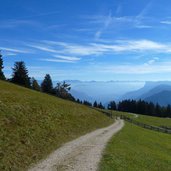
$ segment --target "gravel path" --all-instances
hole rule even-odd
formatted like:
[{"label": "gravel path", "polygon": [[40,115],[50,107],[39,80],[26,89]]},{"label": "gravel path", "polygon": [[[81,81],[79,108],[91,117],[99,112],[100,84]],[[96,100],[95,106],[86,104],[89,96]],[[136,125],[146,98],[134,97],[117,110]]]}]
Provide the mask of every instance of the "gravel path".
[{"label": "gravel path", "polygon": [[124,124],[123,120],[116,120],[116,122],[110,126],[108,127],[96,130],[68,143],[67,143],[58,149],[48,156],[48,158],[42,161],[28,171],[96,171],[102,155],[102,153],[106,145],[110,138],[124,126]]}]

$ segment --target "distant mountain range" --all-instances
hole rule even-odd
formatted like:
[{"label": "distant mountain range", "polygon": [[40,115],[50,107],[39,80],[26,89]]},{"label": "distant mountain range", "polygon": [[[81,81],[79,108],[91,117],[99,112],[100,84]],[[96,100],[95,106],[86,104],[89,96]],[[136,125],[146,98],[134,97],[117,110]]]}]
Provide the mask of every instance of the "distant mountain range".
[{"label": "distant mountain range", "polygon": [[[149,81],[145,82],[141,81],[91,81],[67,80],[64,80],[68,83],[71,84],[71,93],[76,99],[78,98],[81,100],[87,100],[91,102],[98,101],[96,102],[101,102],[105,105],[106,105],[110,102],[108,101],[114,100],[117,102],[126,99],[132,99],[137,100],[141,99],[149,102],[158,103],[161,105],[164,105],[171,104],[171,81],[158,81],[160,82]],[[53,81],[54,87],[58,81]],[[40,80],[39,83],[41,82]]]},{"label": "distant mountain range", "polygon": [[70,80],[72,81],[66,81],[66,82],[71,84],[71,93],[75,98],[79,98],[81,100],[87,100],[91,102],[93,102],[96,100],[97,102],[101,102],[104,104],[105,104],[112,100],[118,101],[121,96],[130,91],[136,90],[144,86],[145,82],[133,81],[106,81],[108,82],[102,81],[74,81]]},{"label": "distant mountain range", "polygon": [[154,94],[144,99],[145,101],[152,102],[156,104],[157,103],[161,105],[162,106],[167,106],[165,105],[171,104],[171,91],[170,91],[164,90],[166,91],[162,91],[156,94]]},{"label": "distant mountain range", "polygon": [[141,88],[138,90],[127,93],[123,96],[122,95],[121,100],[128,99],[132,99],[137,100],[141,99],[146,101],[161,104],[159,105],[165,106],[169,104],[171,104],[171,83],[170,81],[167,81],[163,82],[146,82],[145,86],[142,88]]}]

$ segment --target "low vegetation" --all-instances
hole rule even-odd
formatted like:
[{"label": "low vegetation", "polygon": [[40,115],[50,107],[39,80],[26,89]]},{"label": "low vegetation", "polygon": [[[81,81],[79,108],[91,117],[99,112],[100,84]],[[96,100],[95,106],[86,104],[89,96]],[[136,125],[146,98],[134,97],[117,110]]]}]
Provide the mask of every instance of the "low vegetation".
[{"label": "low vegetation", "polygon": [[103,158],[101,162],[99,170],[102,171],[111,171],[115,170],[122,171],[128,170],[126,171],[138,170],[145,171],[150,170],[157,171],[159,170],[170,171],[171,161],[171,136],[168,134],[160,133],[152,131],[145,129],[142,128],[129,123],[126,123],[125,127],[116,135],[112,138],[107,147],[103,155]]},{"label": "low vegetation", "polygon": [[64,143],[71,140],[76,138],[86,133],[101,127],[104,127],[112,123],[112,120],[107,117],[103,114],[95,110],[79,104],[73,102],[60,99],[56,97],[51,96],[47,94],[35,91],[12,84],[4,81],[0,81],[0,133],[0,170],[4,171],[9,170],[17,171],[26,169],[32,163],[34,163],[48,155],[52,151],[60,146]]},{"label": "low vegetation", "polygon": [[140,116],[134,119],[136,120],[143,123],[154,126],[162,127],[166,127],[171,128],[171,118],[164,118],[156,117],[141,115],[137,115]]},{"label": "low vegetation", "polygon": [[[119,116],[121,115],[126,116],[130,118],[140,122],[146,124],[153,126],[164,127],[171,128],[171,118],[154,117],[153,116],[143,115],[131,113],[123,112],[116,111],[112,111],[112,116],[113,115],[114,116]],[[103,111],[110,112],[111,112],[111,111],[107,110],[103,110]]]}]

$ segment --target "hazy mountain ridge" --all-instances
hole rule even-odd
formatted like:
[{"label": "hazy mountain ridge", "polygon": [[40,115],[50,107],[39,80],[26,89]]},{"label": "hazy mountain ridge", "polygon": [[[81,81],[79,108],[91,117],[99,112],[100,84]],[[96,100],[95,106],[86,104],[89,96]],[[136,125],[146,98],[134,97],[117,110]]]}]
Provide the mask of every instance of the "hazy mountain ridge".
[{"label": "hazy mountain ridge", "polygon": [[138,90],[126,93],[121,99],[123,100],[126,99],[132,99],[137,100],[141,99],[149,102],[158,103],[163,106],[165,106],[169,104],[171,104],[171,82],[169,81],[161,81],[159,82],[146,82],[146,83],[143,88],[141,88]]},{"label": "hazy mountain ridge", "polygon": [[159,104],[162,106],[168,106],[166,105],[171,104],[171,91],[170,91],[164,90],[166,91],[162,91],[156,94],[152,95],[151,96],[144,99],[144,100],[148,102],[152,102],[156,104],[158,103]]},{"label": "hazy mountain ridge", "polygon": [[[154,98],[155,96],[157,100],[158,98],[158,103],[162,105],[166,105],[167,103],[171,104],[170,100],[164,101],[169,98],[160,95],[161,92],[166,91],[171,91],[171,81],[157,81],[159,82],[151,81],[144,82],[142,81],[93,81],[95,80],[90,81],[70,80],[65,80],[66,83],[71,84],[71,93],[76,99],[78,98],[83,101],[83,100],[87,100],[91,102],[98,101],[96,102],[101,102],[104,104],[108,104],[109,101],[114,100],[118,102],[119,101],[126,99],[131,99],[138,100],[140,99],[150,101],[156,103],[156,99],[155,101]],[[55,86],[59,81],[53,81],[53,85]],[[159,95],[160,99],[156,96]],[[41,83],[41,81],[38,82]],[[164,98],[163,100],[161,99]]]},{"label": "hazy mountain ridge", "polygon": [[144,86],[144,82],[136,81],[78,81],[66,80],[67,83],[71,84],[71,93],[73,96],[82,100],[87,100],[91,102],[97,101],[100,102],[100,101],[105,104],[112,100],[118,101],[121,96],[127,92],[131,91],[136,90]]}]

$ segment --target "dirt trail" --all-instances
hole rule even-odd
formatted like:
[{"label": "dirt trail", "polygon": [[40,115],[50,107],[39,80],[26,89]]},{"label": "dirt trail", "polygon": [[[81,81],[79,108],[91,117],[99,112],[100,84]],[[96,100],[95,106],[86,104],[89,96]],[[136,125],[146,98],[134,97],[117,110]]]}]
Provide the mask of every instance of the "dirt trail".
[{"label": "dirt trail", "polygon": [[102,155],[102,153],[106,145],[110,138],[124,126],[124,124],[123,120],[116,120],[116,122],[115,123],[108,127],[96,130],[68,143],[67,143],[55,151],[51,154],[44,160],[39,163],[29,170],[30,171],[96,171]]}]

